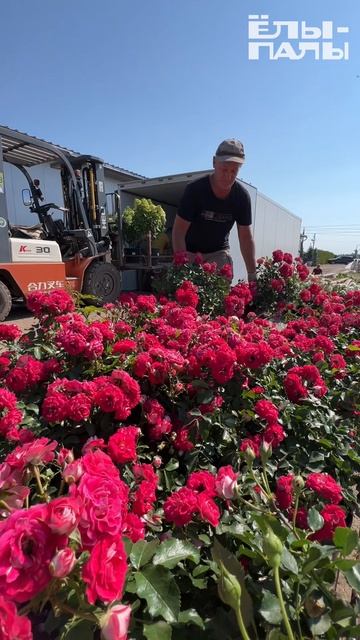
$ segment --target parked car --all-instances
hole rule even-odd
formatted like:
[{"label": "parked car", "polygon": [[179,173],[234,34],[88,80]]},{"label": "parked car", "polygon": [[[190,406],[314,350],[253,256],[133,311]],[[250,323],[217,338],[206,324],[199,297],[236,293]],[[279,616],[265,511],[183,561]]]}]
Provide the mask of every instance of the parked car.
[{"label": "parked car", "polygon": [[350,263],[354,260],[353,256],[347,255],[342,255],[338,256],[335,256],[337,257],[328,260],[328,263],[331,264],[345,264],[345,265]]}]

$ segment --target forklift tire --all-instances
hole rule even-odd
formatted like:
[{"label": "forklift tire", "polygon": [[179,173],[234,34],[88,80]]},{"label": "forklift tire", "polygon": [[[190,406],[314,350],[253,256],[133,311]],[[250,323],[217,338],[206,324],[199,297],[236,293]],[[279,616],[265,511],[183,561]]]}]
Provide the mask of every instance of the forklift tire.
[{"label": "forklift tire", "polygon": [[12,307],[12,299],[10,291],[6,285],[0,280],[0,322],[6,319],[10,312]]},{"label": "forklift tire", "polygon": [[122,287],[122,283],[121,272],[116,269],[115,266],[110,263],[104,262],[93,262],[88,268],[85,273],[82,291],[85,294],[95,296],[102,305],[116,301],[119,297]]}]

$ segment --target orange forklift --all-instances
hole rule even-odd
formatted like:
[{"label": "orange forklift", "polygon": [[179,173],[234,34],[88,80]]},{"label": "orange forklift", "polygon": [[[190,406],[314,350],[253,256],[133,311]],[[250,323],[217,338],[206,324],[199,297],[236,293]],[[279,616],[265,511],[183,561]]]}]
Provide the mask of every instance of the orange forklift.
[{"label": "orange forklift", "polygon": [[[10,312],[13,302],[25,300],[31,291],[48,291],[61,288],[68,288],[95,296],[100,303],[114,302],[119,296],[122,284],[121,275],[122,251],[121,232],[112,237],[109,228],[106,210],[106,199],[103,162],[94,156],[74,155],[49,143],[0,126],[0,321],[4,320]],[[20,169],[26,180],[29,188],[23,189],[23,202],[38,218],[39,224],[27,227],[9,225],[4,170],[4,161]],[[33,180],[29,173],[28,168],[47,162],[60,169],[64,206],[50,202],[45,204],[38,180]],[[55,212],[61,212],[61,217],[54,217]]]}]

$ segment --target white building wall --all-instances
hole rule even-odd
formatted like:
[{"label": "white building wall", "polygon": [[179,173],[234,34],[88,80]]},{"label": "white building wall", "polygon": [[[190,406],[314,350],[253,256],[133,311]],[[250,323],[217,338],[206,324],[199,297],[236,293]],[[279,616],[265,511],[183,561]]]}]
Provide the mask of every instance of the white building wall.
[{"label": "white building wall", "polygon": [[254,223],[254,234],[256,249],[256,257],[271,256],[273,250],[278,249],[298,255],[301,229],[301,219],[277,203],[262,194],[258,192],[256,202],[256,213]]},{"label": "white building wall", "polygon": [[[230,245],[230,250],[233,261],[233,284],[240,280],[246,279],[246,275],[247,273],[244,261],[241,254],[240,250],[237,230],[237,226],[235,224],[232,230],[231,230],[229,239]],[[256,211],[257,189],[251,185],[240,181],[243,187],[245,187],[249,194],[251,201],[252,218],[253,230],[256,216]]]}]

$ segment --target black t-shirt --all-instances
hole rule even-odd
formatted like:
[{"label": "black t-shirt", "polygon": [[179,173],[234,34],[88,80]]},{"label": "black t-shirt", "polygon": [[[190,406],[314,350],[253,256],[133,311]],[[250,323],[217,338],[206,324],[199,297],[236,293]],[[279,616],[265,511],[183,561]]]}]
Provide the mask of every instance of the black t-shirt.
[{"label": "black t-shirt", "polygon": [[251,225],[251,202],[249,193],[240,183],[235,182],[231,189],[230,194],[224,199],[217,198],[212,190],[209,176],[205,176],[189,184],[185,190],[179,208],[178,215],[191,223],[185,238],[187,250],[193,252],[208,253],[229,248],[229,233],[235,221],[241,225],[247,226]]}]

